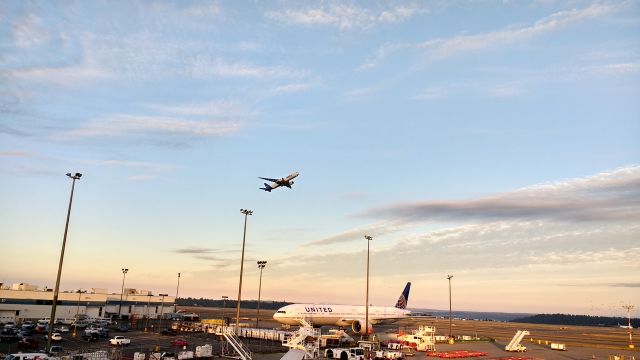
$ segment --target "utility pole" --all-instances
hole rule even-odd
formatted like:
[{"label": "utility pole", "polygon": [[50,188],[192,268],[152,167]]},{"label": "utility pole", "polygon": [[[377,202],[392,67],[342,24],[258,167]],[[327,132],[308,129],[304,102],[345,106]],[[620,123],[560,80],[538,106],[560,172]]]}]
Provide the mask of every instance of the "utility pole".
[{"label": "utility pole", "polygon": [[366,291],[365,322],[364,327],[365,325],[365,335],[363,339],[368,340],[369,321],[368,322],[369,314],[369,262],[370,246],[370,242],[373,238],[369,235],[365,235],[364,237],[367,241],[367,262],[366,285]]},{"label": "utility pole", "polygon": [[629,343],[628,347],[631,349],[635,348],[634,347],[632,339],[632,335],[631,316],[631,312],[634,308],[634,306],[632,305],[624,305],[623,308],[627,310],[628,320],[628,327]]},{"label": "utility pole", "polygon": [[447,275],[447,278],[449,282],[449,338],[452,339],[453,339],[452,328],[452,309],[451,290],[451,280],[453,277],[453,275]]},{"label": "utility pole", "polygon": [[174,313],[177,313],[177,306],[179,290],[180,279],[181,273],[178,273],[178,278],[177,282],[176,295],[174,305]]},{"label": "utility pole", "polygon": [[241,213],[245,215],[242,250],[241,261],[240,275],[239,284],[238,296],[236,316],[236,324],[235,333],[238,334],[240,325],[239,323],[240,311],[241,297],[242,283],[243,269],[244,257],[245,247],[246,233],[247,219],[249,215],[252,215],[253,211],[246,209],[240,209]]},{"label": "utility pole", "polygon": [[261,282],[263,269],[264,269],[267,263],[267,261],[257,261],[258,266],[260,270],[259,291],[258,302],[257,307],[256,328],[259,328],[260,308],[261,290]]},{"label": "utility pole", "polygon": [[70,172],[65,175],[72,179],[72,187],[69,201],[65,227],[58,269],[55,288],[54,291],[49,325],[47,337],[46,348],[46,352],[48,353],[50,349],[51,343],[51,339],[55,317],[57,301],[58,301],[59,287],[66,243],[71,210],[74,191],[75,181],[81,178],[82,174],[80,173],[76,173],[73,176]]},{"label": "utility pole", "polygon": [[123,298],[124,286],[125,278],[127,273],[129,269],[125,268],[122,268],[123,277],[122,281],[121,294],[119,306],[118,319],[119,321],[121,318],[121,311]]}]

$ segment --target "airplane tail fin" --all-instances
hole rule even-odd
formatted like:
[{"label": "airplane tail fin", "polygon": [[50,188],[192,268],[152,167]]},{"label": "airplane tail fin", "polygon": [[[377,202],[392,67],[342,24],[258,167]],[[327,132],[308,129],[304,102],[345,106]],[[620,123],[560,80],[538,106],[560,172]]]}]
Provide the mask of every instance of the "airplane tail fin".
[{"label": "airplane tail fin", "polygon": [[411,284],[411,282],[408,282],[405,287],[396,304],[395,307],[401,309],[406,309],[406,308],[408,301]]},{"label": "airplane tail fin", "polygon": [[264,184],[265,187],[263,188],[258,188],[264,190],[268,192],[271,192],[272,188],[269,184],[265,183]]}]

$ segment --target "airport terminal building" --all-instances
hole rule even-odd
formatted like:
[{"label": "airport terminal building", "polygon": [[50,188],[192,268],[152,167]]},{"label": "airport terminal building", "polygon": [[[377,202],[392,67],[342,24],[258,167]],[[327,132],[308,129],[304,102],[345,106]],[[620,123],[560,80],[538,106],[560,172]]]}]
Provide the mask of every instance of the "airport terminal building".
[{"label": "airport terminal building", "polygon": [[[130,319],[161,318],[163,314],[173,313],[175,296],[152,295],[151,291],[125,288],[123,294],[117,293],[108,293],[107,289],[93,288],[89,291],[71,291],[59,292],[55,318],[60,319],[74,319],[78,317],[99,318],[116,318],[120,317]],[[10,286],[0,283],[0,322],[13,321],[17,323],[27,319],[32,320],[50,317],[53,300],[53,289],[40,289],[36,286],[23,283],[17,283]]]}]

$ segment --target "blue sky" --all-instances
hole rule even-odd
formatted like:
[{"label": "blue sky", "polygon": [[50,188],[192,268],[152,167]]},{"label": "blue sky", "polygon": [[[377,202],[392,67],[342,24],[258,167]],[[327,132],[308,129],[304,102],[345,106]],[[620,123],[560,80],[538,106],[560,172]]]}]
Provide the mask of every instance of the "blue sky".
[{"label": "blue sky", "polygon": [[[640,236],[640,4],[636,1],[551,1],[503,1],[411,2],[88,1],[84,2],[9,1],[0,4],[0,230],[2,256],[0,281],[53,286],[70,188],[65,172],[83,172],[76,189],[61,288],[105,287],[118,291],[123,267],[129,267],[126,286],[175,293],[177,271],[182,273],[180,295],[214,298],[236,297],[243,222],[240,207],[255,211],[249,219],[243,297],[257,298],[257,260],[267,260],[261,297],[274,300],[364,303],[366,251],[365,234],[371,235],[371,300],[376,305],[393,304],[406,281],[414,282],[409,307],[447,308],[447,274],[454,274],[454,306],[461,310],[540,312],[625,315],[620,305],[640,299],[639,268]],[[300,171],[293,190],[260,191],[261,177],[278,177]]]}]

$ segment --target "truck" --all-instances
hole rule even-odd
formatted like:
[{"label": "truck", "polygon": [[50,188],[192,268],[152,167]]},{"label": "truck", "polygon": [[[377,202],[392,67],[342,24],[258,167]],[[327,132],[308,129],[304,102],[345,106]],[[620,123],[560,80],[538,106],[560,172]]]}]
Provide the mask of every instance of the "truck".
[{"label": "truck", "polygon": [[123,336],[115,336],[114,338],[110,339],[110,344],[116,346],[126,346],[130,345],[130,339],[128,339]]},{"label": "truck", "polygon": [[566,345],[562,343],[552,343],[551,342],[550,347],[552,350],[566,351]]},{"label": "truck", "polygon": [[359,347],[352,348],[334,348],[325,350],[325,357],[329,359],[352,360],[364,360],[365,356],[363,348]]},{"label": "truck", "polygon": [[392,360],[396,360],[403,359],[404,355],[402,351],[384,350],[377,350],[379,351],[375,351],[374,358],[379,360],[381,359]]}]

